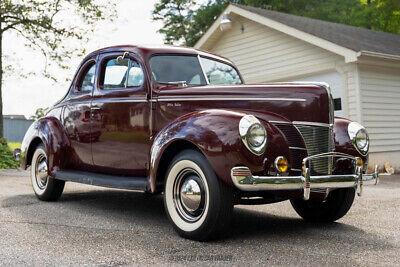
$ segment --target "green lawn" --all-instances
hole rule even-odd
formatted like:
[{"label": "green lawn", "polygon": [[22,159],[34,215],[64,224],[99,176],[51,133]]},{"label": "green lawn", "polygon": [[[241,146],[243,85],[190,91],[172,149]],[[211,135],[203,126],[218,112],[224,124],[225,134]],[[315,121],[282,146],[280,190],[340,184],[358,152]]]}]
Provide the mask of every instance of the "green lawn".
[{"label": "green lawn", "polygon": [[19,148],[21,147],[21,143],[13,142],[8,142],[8,146],[12,152],[13,151],[15,150],[13,149]]}]

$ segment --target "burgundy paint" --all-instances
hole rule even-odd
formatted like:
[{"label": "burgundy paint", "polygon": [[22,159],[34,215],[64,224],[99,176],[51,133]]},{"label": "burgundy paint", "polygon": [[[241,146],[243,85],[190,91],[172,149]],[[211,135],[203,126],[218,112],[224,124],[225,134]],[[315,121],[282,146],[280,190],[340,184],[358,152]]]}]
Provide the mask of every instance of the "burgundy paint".
[{"label": "burgundy paint", "polygon": [[[179,47],[158,47],[116,46],[95,51],[86,57],[78,70],[66,96],[56,104],[46,117],[35,122],[27,132],[22,145],[22,166],[26,169],[36,138],[40,139],[45,145],[49,155],[49,175],[53,176],[58,169],[75,169],[114,174],[144,176],[148,177],[148,190],[154,193],[156,189],[156,179],[164,179],[156,176],[157,168],[163,151],[175,141],[183,139],[190,142],[201,150],[207,158],[219,177],[228,184],[232,184],[230,177],[230,168],[240,165],[248,165],[255,174],[261,174],[279,154],[290,158],[287,140],[269,121],[301,121],[329,123],[328,94],[322,86],[307,84],[270,84],[223,86],[160,86],[151,78],[148,60],[155,54],[185,54],[206,56],[233,65],[229,60],[203,51]],[[115,90],[103,90],[99,85],[99,73],[104,57],[123,55],[127,50],[131,59],[136,60],[145,71],[145,81],[142,87]],[[264,125],[268,134],[268,148],[263,155],[257,156],[248,151],[240,139],[238,129],[239,121],[244,114],[254,114]],[[350,142],[347,132],[348,120],[336,118],[334,128],[335,150],[353,155],[360,156]],[[93,93],[81,93],[76,90],[76,83],[89,60],[97,63],[96,80]],[[224,101],[212,100],[219,97],[250,98],[288,98],[305,99],[305,102],[289,101]],[[208,97],[209,101],[178,101],[162,102],[159,98]],[[136,99],[149,101],[135,102],[123,101]],[[92,133],[86,135],[88,126]]]}]

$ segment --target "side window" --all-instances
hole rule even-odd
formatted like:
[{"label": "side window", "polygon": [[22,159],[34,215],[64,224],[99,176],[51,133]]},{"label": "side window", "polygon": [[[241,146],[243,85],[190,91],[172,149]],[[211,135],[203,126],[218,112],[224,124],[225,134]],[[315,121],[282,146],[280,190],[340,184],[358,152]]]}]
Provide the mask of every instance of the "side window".
[{"label": "side window", "polygon": [[144,75],[140,65],[136,62],[132,60],[127,58],[123,59],[119,57],[120,58],[113,58],[106,61],[104,65],[105,67],[103,72],[104,74],[103,79],[102,88],[106,90],[141,86],[144,81]]},{"label": "side window", "polygon": [[238,73],[233,67],[227,64],[223,63],[213,60],[201,57],[200,58],[200,59],[206,75],[211,85],[230,84],[241,84],[242,82]]},{"label": "side window", "polygon": [[129,87],[133,87],[140,86],[143,84],[144,80],[144,73],[143,73],[142,69],[137,62],[131,61],[131,63],[128,78],[127,86]]},{"label": "side window", "polygon": [[92,91],[94,85],[95,75],[96,65],[97,64],[93,63],[88,66],[87,66],[86,70],[82,76],[81,77],[79,82],[78,83],[77,90],[81,92],[88,92]]}]

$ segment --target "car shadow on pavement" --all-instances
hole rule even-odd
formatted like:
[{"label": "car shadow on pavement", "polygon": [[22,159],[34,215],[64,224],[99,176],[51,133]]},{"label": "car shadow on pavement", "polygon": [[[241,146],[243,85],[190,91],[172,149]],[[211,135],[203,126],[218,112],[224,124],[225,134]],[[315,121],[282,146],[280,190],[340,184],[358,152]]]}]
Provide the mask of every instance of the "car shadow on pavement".
[{"label": "car shadow on pavement", "polygon": [[[56,202],[41,202],[33,195],[20,195],[4,198],[0,203],[2,209],[11,208],[27,221],[36,220],[48,222],[47,216],[52,216],[52,224],[66,224],[63,217],[69,217],[69,224],[83,224],[83,219],[88,224],[120,225],[121,228],[127,229],[133,227],[138,227],[150,235],[156,228],[158,233],[170,235],[172,239],[179,239],[172,229],[165,214],[162,195],[155,196],[139,192],[112,190],[105,189],[80,192],[67,192]],[[390,242],[383,240],[373,233],[367,233],[363,229],[344,223],[318,224],[305,222],[299,218],[275,215],[264,211],[252,210],[240,207],[235,207],[233,220],[226,236],[222,239],[212,242],[220,245],[241,243],[247,240],[257,242],[272,242],[276,244],[291,244],[295,242],[301,244],[310,244],[317,243],[330,247],[335,244],[341,244],[342,248],[331,247],[333,251],[337,249],[339,253],[344,253],[351,248],[353,253],[359,249],[355,244],[371,245],[376,249],[381,250],[393,248]],[[41,215],[40,210],[46,210],[48,215]]]}]

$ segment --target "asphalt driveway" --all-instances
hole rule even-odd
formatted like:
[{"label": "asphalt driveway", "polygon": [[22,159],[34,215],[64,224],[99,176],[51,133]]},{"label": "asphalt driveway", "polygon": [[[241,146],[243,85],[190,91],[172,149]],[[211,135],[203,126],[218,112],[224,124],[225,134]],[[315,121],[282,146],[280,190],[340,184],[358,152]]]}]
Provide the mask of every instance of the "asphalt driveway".
[{"label": "asphalt driveway", "polygon": [[180,238],[173,230],[168,221],[164,212],[162,197],[133,192],[68,183],[62,197],[58,202],[48,203],[37,200],[32,191],[29,179],[26,172],[0,170],[0,265],[96,265],[111,266],[149,264],[198,264],[249,265],[259,264],[272,265],[373,265],[400,265],[400,176],[383,177],[379,186],[365,188],[362,198],[357,197],[349,214],[337,222],[329,225],[304,223],[297,215],[287,201],[271,205],[249,206],[236,206],[234,220],[229,237],[223,240],[205,243],[191,241]]}]

